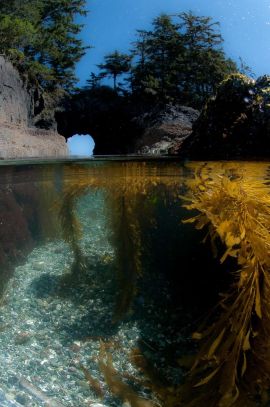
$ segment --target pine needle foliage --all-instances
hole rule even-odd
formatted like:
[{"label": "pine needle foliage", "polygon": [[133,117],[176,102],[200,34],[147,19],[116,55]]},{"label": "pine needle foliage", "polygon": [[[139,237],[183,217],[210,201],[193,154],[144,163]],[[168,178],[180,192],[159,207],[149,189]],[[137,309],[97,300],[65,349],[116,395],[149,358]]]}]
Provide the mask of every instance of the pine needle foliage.
[{"label": "pine needle foliage", "polygon": [[85,8],[86,4],[85,0],[1,0],[0,5],[0,52],[7,56],[18,68],[23,73],[43,86],[50,88],[60,87],[69,88],[73,86],[76,80],[75,73],[75,65],[84,54],[86,48],[79,37],[82,25],[77,22],[79,16],[85,16],[86,12]]}]

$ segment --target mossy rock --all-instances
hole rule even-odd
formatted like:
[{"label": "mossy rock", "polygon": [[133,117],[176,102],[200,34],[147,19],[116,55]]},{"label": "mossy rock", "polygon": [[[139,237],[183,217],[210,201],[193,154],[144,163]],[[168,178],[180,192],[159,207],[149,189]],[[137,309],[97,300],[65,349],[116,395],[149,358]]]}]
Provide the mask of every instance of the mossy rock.
[{"label": "mossy rock", "polygon": [[218,88],[215,96],[208,100],[202,111],[200,116],[194,126],[192,134],[183,144],[181,148],[180,154],[183,158],[198,159],[226,159],[249,158],[266,158],[270,157],[270,76],[265,76],[261,77],[256,81],[242,74],[232,74],[222,81]]}]

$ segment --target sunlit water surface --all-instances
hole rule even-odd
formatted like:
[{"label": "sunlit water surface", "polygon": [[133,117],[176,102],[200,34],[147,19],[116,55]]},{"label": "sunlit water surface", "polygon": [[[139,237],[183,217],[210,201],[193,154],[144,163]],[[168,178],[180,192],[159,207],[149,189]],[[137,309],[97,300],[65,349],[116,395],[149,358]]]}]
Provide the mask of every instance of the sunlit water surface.
[{"label": "sunlit water surface", "polygon": [[183,164],[174,159],[124,159],[117,158],[54,162],[3,162],[0,166],[0,261],[1,283],[0,312],[0,406],[21,406],[136,407],[219,406],[265,405],[269,386],[270,352],[268,341],[270,333],[269,277],[270,213],[269,164],[227,162]]}]

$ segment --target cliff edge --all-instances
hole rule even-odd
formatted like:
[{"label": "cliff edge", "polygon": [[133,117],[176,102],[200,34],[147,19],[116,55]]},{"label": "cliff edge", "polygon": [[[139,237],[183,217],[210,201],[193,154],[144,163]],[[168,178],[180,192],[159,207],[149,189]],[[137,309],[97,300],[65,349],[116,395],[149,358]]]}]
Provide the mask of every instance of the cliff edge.
[{"label": "cliff edge", "polygon": [[43,113],[46,109],[41,89],[37,87],[29,86],[28,83],[21,78],[19,73],[10,62],[0,55],[0,159],[38,157],[63,157],[68,155],[68,151],[65,138],[57,133],[56,127],[53,118],[44,125]]}]

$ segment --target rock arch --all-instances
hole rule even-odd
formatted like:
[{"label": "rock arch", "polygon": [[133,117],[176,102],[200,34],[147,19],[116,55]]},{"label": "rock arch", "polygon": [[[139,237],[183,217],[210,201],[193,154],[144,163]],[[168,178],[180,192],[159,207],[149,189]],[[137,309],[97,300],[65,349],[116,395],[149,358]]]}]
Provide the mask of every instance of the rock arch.
[{"label": "rock arch", "polygon": [[135,114],[133,110],[132,104],[127,101],[127,98],[120,96],[109,87],[101,87],[101,88],[90,90],[81,90],[67,100],[64,107],[61,112],[56,112],[56,117],[58,132],[66,138],[66,140],[76,134],[90,134],[95,142],[94,154],[126,154],[134,152],[134,140],[138,134],[138,129],[132,120]]}]

